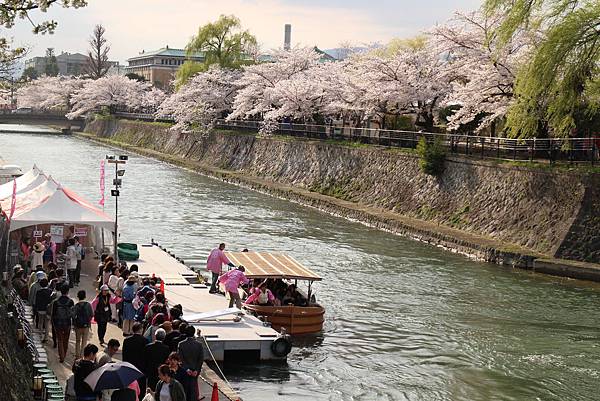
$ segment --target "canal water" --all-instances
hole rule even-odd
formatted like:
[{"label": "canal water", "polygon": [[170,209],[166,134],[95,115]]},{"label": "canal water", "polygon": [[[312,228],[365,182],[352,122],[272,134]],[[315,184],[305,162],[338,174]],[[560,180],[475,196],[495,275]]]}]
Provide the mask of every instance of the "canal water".
[{"label": "canal water", "polygon": [[[211,179],[151,159],[130,155],[120,200],[121,241],[148,242],[152,237],[185,259],[203,259],[211,248],[224,240],[230,250],[248,249],[288,252],[325,278],[317,287],[317,297],[327,309],[324,333],[297,341],[286,365],[226,366],[226,374],[232,385],[240,390],[245,400],[587,400],[598,399],[600,364],[600,324],[597,317],[600,310],[600,290],[596,285],[553,278],[471,261],[456,255],[287,202]],[[99,160],[118,151],[71,137],[28,134],[0,134],[0,157],[28,169],[34,163],[91,201],[99,200]],[[106,209],[111,214],[113,203],[109,196]]]}]

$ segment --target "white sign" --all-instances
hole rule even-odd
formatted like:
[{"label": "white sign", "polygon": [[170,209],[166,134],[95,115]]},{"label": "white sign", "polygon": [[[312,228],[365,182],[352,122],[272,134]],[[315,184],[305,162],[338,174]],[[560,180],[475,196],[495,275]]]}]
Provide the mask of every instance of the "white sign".
[{"label": "white sign", "polygon": [[43,234],[42,230],[34,230],[33,233],[33,237],[36,238],[41,238]]},{"label": "white sign", "polygon": [[86,237],[87,235],[87,228],[83,227],[81,228],[75,228],[74,232],[74,236],[81,237]]},{"label": "white sign", "polygon": [[64,226],[52,225],[50,228],[50,232],[52,236],[63,236],[64,232]]}]

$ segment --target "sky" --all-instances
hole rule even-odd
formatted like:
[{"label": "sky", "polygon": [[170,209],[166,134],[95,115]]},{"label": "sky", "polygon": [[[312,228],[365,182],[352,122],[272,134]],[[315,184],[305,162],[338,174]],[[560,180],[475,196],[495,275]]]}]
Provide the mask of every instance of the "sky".
[{"label": "sky", "polygon": [[143,50],[148,51],[164,47],[183,48],[200,26],[217,19],[220,14],[233,14],[240,18],[242,25],[257,37],[262,49],[266,51],[282,46],[284,24],[292,23],[292,45],[317,46],[322,49],[339,47],[342,42],[358,46],[379,42],[384,43],[395,37],[407,38],[416,35],[437,23],[442,23],[451,17],[455,11],[470,11],[479,8],[483,0],[241,0],[89,0],[87,7],[79,9],[66,9],[54,5],[47,13],[33,12],[30,17],[36,22],[52,19],[58,21],[58,27],[54,35],[33,35],[30,21],[18,20],[14,28],[1,30],[0,35],[13,38],[15,45],[25,45],[31,49],[28,57],[42,55],[47,47],[53,47],[58,55],[61,51],[86,53],[88,46],[87,41],[95,24],[103,24],[107,31],[106,35],[111,47],[109,58],[123,63]]}]

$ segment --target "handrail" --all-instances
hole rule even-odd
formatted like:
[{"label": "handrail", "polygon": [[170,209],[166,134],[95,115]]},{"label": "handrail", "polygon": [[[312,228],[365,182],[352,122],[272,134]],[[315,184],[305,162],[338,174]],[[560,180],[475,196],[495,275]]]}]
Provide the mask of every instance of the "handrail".
[{"label": "handrail", "polygon": [[[527,161],[559,161],[595,163],[600,160],[600,133],[590,137],[568,138],[537,138],[521,139],[473,135],[460,133],[440,133],[360,127],[279,122],[275,131],[276,134],[308,138],[318,140],[344,140],[393,148],[402,148],[415,149],[419,141],[423,138],[430,143],[438,140],[450,154],[463,154],[475,157],[500,160]],[[262,128],[263,121],[217,119],[214,123],[215,128],[243,131],[257,132]],[[115,116],[127,119],[150,121],[175,122],[171,116],[158,117],[154,114],[117,111]]]}]

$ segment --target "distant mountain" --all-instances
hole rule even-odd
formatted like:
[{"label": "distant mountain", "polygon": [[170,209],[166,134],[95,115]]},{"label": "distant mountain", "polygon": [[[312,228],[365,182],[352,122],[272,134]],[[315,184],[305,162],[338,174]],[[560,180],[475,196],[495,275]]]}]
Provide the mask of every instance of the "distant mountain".
[{"label": "distant mountain", "polygon": [[343,48],[339,48],[327,49],[323,51],[338,60],[342,60],[346,58],[353,53],[361,53],[369,50],[373,47],[357,46],[358,47]]}]

